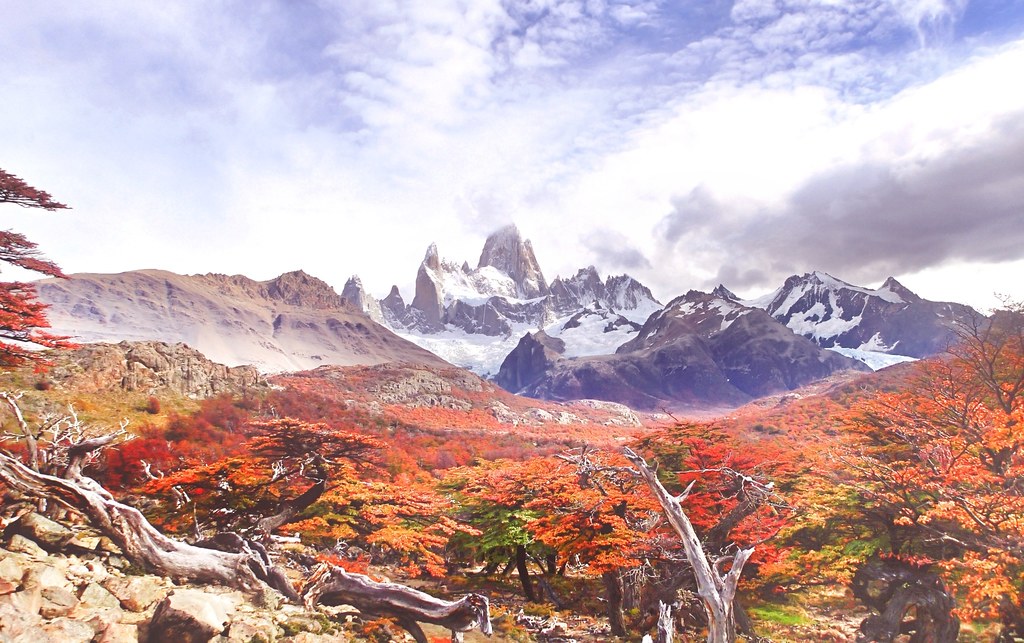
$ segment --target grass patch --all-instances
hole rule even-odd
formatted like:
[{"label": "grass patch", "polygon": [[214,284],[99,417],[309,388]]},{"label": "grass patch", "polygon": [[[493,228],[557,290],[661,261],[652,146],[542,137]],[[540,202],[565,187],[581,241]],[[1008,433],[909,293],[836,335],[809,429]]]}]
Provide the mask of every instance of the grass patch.
[{"label": "grass patch", "polygon": [[753,606],[748,608],[748,612],[753,619],[757,621],[768,622],[788,626],[804,626],[813,624],[813,620],[807,617],[799,608],[782,605],[770,604],[762,604],[764,605]]}]

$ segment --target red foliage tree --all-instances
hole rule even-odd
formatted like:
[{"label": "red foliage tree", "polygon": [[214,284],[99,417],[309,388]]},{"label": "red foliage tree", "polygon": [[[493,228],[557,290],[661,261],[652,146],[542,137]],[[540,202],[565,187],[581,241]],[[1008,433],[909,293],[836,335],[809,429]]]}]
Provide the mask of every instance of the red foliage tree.
[{"label": "red foliage tree", "polygon": [[867,519],[873,521],[890,554],[911,561],[933,560],[960,601],[957,613],[968,620],[997,617],[1004,621],[1006,641],[1024,632],[1024,429],[1024,312],[1014,307],[961,329],[961,341],[948,358],[923,364],[922,376],[912,389],[880,394],[862,406],[851,427],[861,440],[843,458],[852,473],[847,483],[859,496]]},{"label": "red foliage tree", "polygon": [[[22,282],[0,282],[0,367],[13,367],[29,362],[44,362],[42,356],[30,348],[55,348],[70,347],[66,337],[58,336],[41,330],[50,326],[45,316],[46,305],[38,301],[35,285]],[[36,244],[30,241],[22,234],[7,230],[0,232],[0,260],[18,267],[50,276],[62,278],[66,277],[57,265],[39,255]],[[0,169],[0,202],[49,210],[66,209],[66,205],[53,200],[49,194],[28,185],[21,179]]]}]

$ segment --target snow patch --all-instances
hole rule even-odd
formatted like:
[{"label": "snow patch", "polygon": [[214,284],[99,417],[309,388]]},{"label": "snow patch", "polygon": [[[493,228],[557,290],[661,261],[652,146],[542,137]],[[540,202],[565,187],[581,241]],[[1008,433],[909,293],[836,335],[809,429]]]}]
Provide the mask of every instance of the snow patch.
[{"label": "snow patch", "polygon": [[875,371],[896,364],[906,362],[917,361],[917,358],[910,357],[906,356],[881,353],[874,351],[837,347],[827,349],[862,362]]}]

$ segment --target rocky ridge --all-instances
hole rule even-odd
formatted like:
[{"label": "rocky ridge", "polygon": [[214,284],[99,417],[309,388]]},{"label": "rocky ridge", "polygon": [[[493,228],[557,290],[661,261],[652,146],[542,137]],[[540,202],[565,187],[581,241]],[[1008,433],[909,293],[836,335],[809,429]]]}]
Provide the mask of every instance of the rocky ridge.
[{"label": "rocky ridge", "polygon": [[634,338],[621,345],[614,354],[566,359],[546,336],[535,334],[525,337],[503,363],[495,382],[508,390],[533,397],[560,400],[594,398],[619,402],[641,409],[655,409],[663,406],[740,405],[754,398],[793,389],[844,370],[859,371],[868,370],[863,364],[822,348],[777,322],[762,310],[713,294],[691,291],[651,316]]},{"label": "rocky ridge", "polygon": [[295,371],[327,364],[353,365],[404,362],[445,365],[445,361],[398,336],[349,303],[324,282],[298,270],[261,283],[246,277],[212,274],[187,276],[159,270],[144,270],[113,274],[77,274],[68,279],[46,279],[38,282],[39,299],[50,306],[47,314],[54,331],[84,343],[130,341],[155,341],[188,344],[212,360],[232,367],[249,364],[265,372]]},{"label": "rocky ridge", "polygon": [[[821,272],[790,276],[779,289],[763,297],[743,302],[748,305],[760,308],[795,332],[814,341],[821,347],[862,350],[921,358],[941,353],[955,340],[957,324],[982,317],[976,310],[961,304],[925,300],[890,276],[878,289],[858,287]],[[732,294],[732,300],[740,300]]]},{"label": "rocky ridge", "polygon": [[[530,241],[523,238],[515,225],[500,229],[486,239],[476,268],[441,258],[436,244],[430,244],[417,272],[415,295],[408,305],[396,286],[379,302],[363,290],[358,278],[349,279],[345,299],[374,317],[378,306],[384,323],[409,340],[479,374],[491,375],[522,335],[540,329],[568,340],[567,351],[574,355],[608,354],[637,331],[649,314],[661,307],[649,289],[627,274],[602,279],[593,265],[578,271],[574,276],[546,281]],[[589,317],[587,328],[580,328],[582,316]]]},{"label": "rocky ridge", "polygon": [[268,387],[266,380],[256,368],[251,366],[228,367],[211,361],[198,351],[182,343],[172,344],[152,341],[142,342],[123,341],[116,344],[86,344],[59,355],[53,368],[48,372],[47,377],[64,387],[87,393],[106,392],[118,390],[151,394],[169,392],[194,398],[208,398],[224,393],[241,395],[248,391]]}]

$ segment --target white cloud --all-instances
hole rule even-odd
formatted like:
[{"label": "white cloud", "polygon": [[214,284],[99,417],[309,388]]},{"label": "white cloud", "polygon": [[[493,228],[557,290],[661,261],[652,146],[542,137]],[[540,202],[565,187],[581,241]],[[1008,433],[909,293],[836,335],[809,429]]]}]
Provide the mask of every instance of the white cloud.
[{"label": "white cloud", "polygon": [[[16,213],[10,220],[72,270],[111,270],[150,266],[186,271],[244,272],[263,279],[300,266],[339,286],[354,271],[377,293],[411,282],[425,246],[436,239],[446,256],[474,259],[485,232],[513,218],[533,241],[546,272],[567,274],[606,255],[639,267],[663,299],[713,279],[733,256],[720,239],[692,234],[671,247],[660,242],[665,217],[695,194],[714,207],[717,225],[743,230],[767,216],[785,217],[792,196],[819,175],[871,163],[898,175],[970,149],[1024,106],[1016,76],[1022,64],[1020,46],[971,50],[969,41],[943,47],[965,6],[960,2],[910,1],[743,0],[700,23],[673,3],[539,0],[411,3],[341,0],[318,4],[271,3],[235,6],[181,2],[166,7],[117,3],[19,4],[0,28],[0,69],[7,88],[0,110],[6,169],[22,175],[77,207],[71,218]],[[772,265],[732,270],[748,282],[777,275]]]}]

